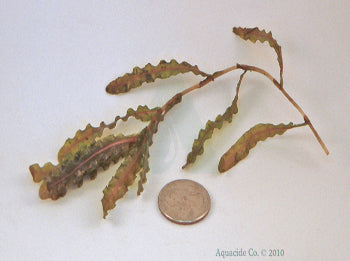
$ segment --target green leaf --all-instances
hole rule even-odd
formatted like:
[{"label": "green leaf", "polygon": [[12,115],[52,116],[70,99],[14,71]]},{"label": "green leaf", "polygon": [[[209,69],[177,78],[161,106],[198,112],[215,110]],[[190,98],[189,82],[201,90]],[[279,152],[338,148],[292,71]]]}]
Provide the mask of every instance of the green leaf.
[{"label": "green leaf", "polygon": [[92,180],[96,177],[98,168],[101,167],[106,170],[112,162],[116,163],[121,157],[125,157],[132,144],[136,142],[136,137],[119,135],[117,136],[111,135],[97,141],[93,141],[85,146],[81,146],[80,150],[76,151],[72,160],[66,160],[58,165],[54,165],[50,162],[41,167],[37,164],[33,164],[29,168],[35,182],[42,182],[41,186],[39,190],[39,195],[41,199],[45,199],[50,198],[54,200],[65,195],[69,186],[72,185],[77,185],[79,188],[83,183],[84,176],[89,176]]},{"label": "green leaf", "polygon": [[241,160],[245,158],[249,153],[250,149],[256,146],[259,141],[265,141],[268,137],[272,137],[276,135],[281,135],[289,129],[306,125],[306,123],[294,125],[292,122],[287,125],[283,124],[276,125],[270,124],[258,124],[256,125],[246,132],[241,137],[221,158],[219,164],[218,169],[220,173],[224,172],[228,170],[234,166]]},{"label": "green leaf", "polygon": [[179,63],[173,59],[169,62],[163,60],[156,66],[154,66],[149,63],[143,68],[135,67],[132,73],[127,73],[123,76],[119,77],[115,80],[109,83],[105,90],[110,94],[118,94],[128,92],[130,89],[139,87],[144,83],[154,82],[157,79],[165,79],[176,75],[180,73],[184,73],[191,72],[197,75],[201,75],[205,77],[210,76],[204,72],[200,71],[197,66],[193,66],[186,62]]},{"label": "green leaf", "polygon": [[264,30],[258,30],[260,29],[256,27],[254,28],[250,28],[234,27],[233,30],[234,33],[243,39],[252,41],[254,43],[258,40],[262,43],[266,41],[268,42],[270,46],[274,49],[277,55],[277,59],[279,64],[280,70],[280,82],[281,88],[283,85],[283,76],[282,78],[283,70],[283,63],[282,56],[281,47],[273,37],[271,32],[268,33]]},{"label": "green leaf", "polygon": [[218,115],[214,122],[210,120],[207,121],[205,128],[199,131],[198,138],[194,140],[191,152],[187,155],[187,159],[186,163],[182,168],[186,168],[190,164],[194,163],[197,157],[198,156],[203,154],[204,150],[204,145],[205,141],[211,138],[214,131],[214,129],[221,129],[225,121],[231,123],[233,118],[233,115],[238,113],[238,108],[237,106],[239,89],[243,78],[246,72],[245,70],[241,75],[236,88],[236,94],[232,104],[228,107],[223,115]]}]

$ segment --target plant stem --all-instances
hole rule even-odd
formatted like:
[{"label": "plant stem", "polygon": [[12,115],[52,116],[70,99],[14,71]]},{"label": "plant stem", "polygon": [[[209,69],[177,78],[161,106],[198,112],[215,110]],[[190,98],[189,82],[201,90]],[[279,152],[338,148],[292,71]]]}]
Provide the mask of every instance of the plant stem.
[{"label": "plant stem", "polygon": [[269,73],[262,69],[257,67],[253,66],[238,64],[237,65],[238,67],[245,70],[254,71],[258,73],[262,74],[268,78],[268,79],[274,83],[274,84],[282,93],[292,104],[301,114],[303,116],[304,120],[309,126],[317,140],[327,155],[329,154],[329,152],[326,146],[313,126],[309,118],[308,117],[301,108],[294,100],[278,82],[277,80],[272,77]]},{"label": "plant stem", "polygon": [[260,68],[253,66],[241,64],[238,64],[230,67],[220,71],[218,71],[207,77],[202,81],[188,88],[172,97],[161,109],[161,111],[165,115],[169,109],[169,105],[173,103],[179,96],[183,96],[189,93],[194,90],[198,89],[206,85],[215,79],[227,73],[237,69],[240,69],[248,71],[253,71],[261,74],[268,78],[282,93],[289,101],[300,113],[303,117],[306,124],[309,126],[317,140],[327,155],[330,154],[326,146],[313,126],[310,120],[301,108],[274,77],[266,71]]},{"label": "plant stem", "polygon": [[177,99],[179,95],[183,96],[189,93],[194,90],[198,89],[204,86],[212,81],[217,78],[229,72],[240,68],[236,65],[231,67],[230,67],[220,71],[213,73],[215,74],[210,75],[207,77],[202,81],[188,88],[172,97],[161,109],[162,112],[164,112],[168,106],[170,104],[176,99]]}]

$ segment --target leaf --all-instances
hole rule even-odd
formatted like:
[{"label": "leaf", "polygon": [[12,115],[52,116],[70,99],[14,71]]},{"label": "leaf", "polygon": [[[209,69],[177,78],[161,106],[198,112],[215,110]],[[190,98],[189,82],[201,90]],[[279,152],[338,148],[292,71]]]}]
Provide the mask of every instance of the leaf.
[{"label": "leaf", "polygon": [[184,73],[191,72],[197,75],[201,75],[205,77],[210,76],[204,72],[200,71],[197,66],[193,66],[186,62],[179,63],[173,59],[169,62],[164,61],[166,60],[161,60],[157,66],[154,66],[149,63],[143,68],[135,67],[132,73],[127,73],[123,76],[119,77],[115,80],[109,83],[105,90],[110,94],[118,94],[127,92],[131,90],[132,88],[136,88],[140,86],[144,83],[154,82],[157,79],[165,79],[176,75],[180,73]]},{"label": "leaf", "polygon": [[142,165],[142,169],[139,174],[138,188],[137,193],[138,196],[142,193],[144,189],[143,186],[147,181],[146,174],[150,170],[148,161],[149,155],[149,145],[147,142],[144,147],[143,145],[143,151],[142,156],[140,162],[141,167]]},{"label": "leaf", "polygon": [[214,122],[210,120],[207,121],[205,128],[199,131],[198,138],[194,140],[192,147],[192,151],[187,155],[187,159],[186,163],[182,168],[186,168],[190,164],[195,162],[197,156],[202,155],[204,151],[204,145],[205,141],[211,138],[214,131],[214,129],[221,129],[224,121],[231,123],[233,118],[233,115],[238,113],[238,108],[237,106],[239,89],[243,78],[246,72],[245,70],[241,75],[236,88],[236,94],[232,104],[228,107],[223,115],[218,115]]},{"label": "leaf", "polygon": [[277,55],[277,59],[279,64],[280,70],[280,85],[282,88],[283,84],[283,76],[282,78],[283,70],[283,63],[282,56],[281,47],[273,37],[271,32],[268,33],[264,30],[260,31],[258,27],[252,28],[233,27],[233,31],[234,33],[243,39],[252,41],[254,43],[258,40],[262,43],[266,41],[268,42],[270,46],[274,49]]},{"label": "leaf", "polygon": [[71,185],[77,185],[79,188],[83,183],[84,176],[90,176],[91,179],[95,179],[99,166],[106,170],[112,162],[116,163],[120,158],[125,156],[129,150],[132,144],[136,142],[136,137],[119,135],[118,136],[110,135],[98,141],[94,141],[80,146],[79,150],[75,152],[73,159],[54,165],[50,162],[41,167],[37,164],[33,164],[29,168],[35,182],[43,181],[39,191],[39,195],[41,199],[45,199],[50,198],[54,200],[65,195],[68,187]]},{"label": "leaf", "polygon": [[101,122],[99,127],[94,127],[90,125],[92,124],[88,124],[84,130],[78,130],[75,135],[74,138],[68,138],[65,143],[59,151],[58,154],[58,162],[61,163],[65,161],[71,161],[76,153],[80,150],[84,150],[84,146],[85,148],[90,145],[89,144],[95,140],[95,138],[99,137],[102,135],[103,131],[107,126],[104,122]]},{"label": "leaf", "polygon": [[235,144],[221,157],[218,168],[219,172],[224,172],[228,170],[234,166],[241,160],[245,158],[249,153],[250,149],[256,146],[259,141],[265,141],[268,137],[272,137],[276,135],[281,135],[289,129],[306,125],[306,123],[294,125],[292,122],[287,125],[283,124],[276,125],[270,124],[258,124],[253,127],[249,130],[243,134]]},{"label": "leaf", "polygon": [[111,180],[108,185],[103,192],[104,196],[101,201],[103,206],[104,219],[107,215],[109,210],[114,209],[116,201],[124,196],[128,190],[128,186],[132,185],[136,178],[136,174],[140,171],[141,168],[139,160],[140,155],[139,150],[135,145],[130,153],[119,167],[116,172],[115,176]]},{"label": "leaf", "polygon": [[131,108],[130,107],[127,111],[127,115],[123,117],[122,118],[123,121],[126,121],[129,117],[133,117],[137,119],[145,122],[150,121],[159,113],[160,109],[161,108],[157,107],[150,109],[146,106],[143,106],[139,105],[136,111]]},{"label": "leaf", "polygon": [[116,206],[116,201],[123,197],[126,193],[128,191],[128,187],[133,184],[138,174],[140,175],[137,194],[139,195],[143,190],[142,184],[146,182],[146,174],[149,170],[148,160],[149,154],[149,146],[152,145],[152,138],[157,129],[159,122],[163,120],[163,116],[160,111],[152,120],[149,125],[142,130],[138,136],[138,140],[137,141],[130,150],[130,152],[121,165],[117,170],[115,175],[114,175],[108,185],[103,192],[104,195],[101,201],[103,208],[103,215],[104,219],[108,214],[108,211],[112,209]]},{"label": "leaf", "polygon": [[58,162],[62,163],[65,161],[71,161],[79,150],[83,150],[87,148],[87,146],[97,138],[102,136],[104,129],[108,128],[113,129],[116,125],[117,121],[121,120],[125,121],[129,119],[129,117],[133,117],[139,120],[144,121],[149,121],[157,114],[160,109],[159,107],[154,108],[150,109],[146,106],[139,105],[136,111],[130,107],[124,117],[116,116],[114,121],[109,124],[105,124],[104,122],[101,122],[99,127],[93,127],[89,123],[84,130],[78,130],[73,138],[68,138],[58,153]]},{"label": "leaf", "polygon": [[39,166],[39,164],[34,164],[29,167],[31,173],[33,178],[33,181],[37,183],[41,182],[43,180],[53,173],[57,173],[59,171],[57,167],[55,166],[50,162],[48,162],[42,167]]}]

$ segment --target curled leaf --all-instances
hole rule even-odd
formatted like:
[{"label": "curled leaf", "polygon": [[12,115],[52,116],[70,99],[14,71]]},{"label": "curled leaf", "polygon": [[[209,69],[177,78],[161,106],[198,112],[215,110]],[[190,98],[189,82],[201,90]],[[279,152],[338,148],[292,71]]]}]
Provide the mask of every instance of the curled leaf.
[{"label": "curled leaf", "polygon": [[137,194],[139,195],[143,190],[142,184],[146,182],[146,174],[149,170],[148,160],[149,156],[149,147],[152,143],[152,138],[157,129],[159,122],[163,120],[163,115],[159,112],[152,120],[148,126],[143,129],[137,137],[138,137],[137,141],[130,150],[127,156],[112,178],[108,185],[103,192],[104,195],[101,201],[103,208],[103,215],[104,219],[108,215],[108,211],[112,209],[116,206],[116,201],[123,197],[128,190],[128,186],[131,186],[134,182],[138,173],[140,177]]},{"label": "curled leaf", "polygon": [[221,129],[223,124],[225,121],[231,123],[233,118],[233,115],[238,113],[238,108],[237,106],[239,89],[243,78],[246,72],[245,70],[241,75],[236,88],[236,94],[232,104],[228,107],[223,115],[218,115],[214,122],[210,120],[207,121],[205,128],[199,131],[198,138],[194,140],[192,147],[192,151],[187,155],[187,159],[186,163],[182,168],[186,168],[190,164],[195,162],[197,156],[202,155],[204,151],[204,145],[205,141],[211,138],[213,133],[214,129]]},{"label": "curled leaf", "polygon": [[140,164],[142,165],[142,169],[139,174],[139,177],[137,195],[139,196],[143,191],[144,190],[143,185],[144,184],[147,182],[146,173],[150,170],[148,162],[149,155],[148,146],[144,146],[147,148],[141,159],[141,160]]},{"label": "curled leaf", "polygon": [[280,70],[280,85],[283,86],[283,79],[282,75],[283,73],[283,63],[282,56],[281,47],[273,37],[271,32],[266,32],[265,30],[261,30],[260,31],[258,27],[252,28],[233,27],[233,32],[240,37],[245,40],[249,40],[253,42],[254,43],[258,40],[262,43],[266,41],[268,42],[270,46],[274,49],[277,55],[277,59],[279,64]]},{"label": "curled leaf", "polygon": [[139,120],[144,121],[151,121],[159,112],[160,108],[158,107],[157,107],[150,109],[145,105],[146,106],[143,106],[139,105],[136,111],[134,109],[130,108],[127,110],[127,115],[123,117],[122,118],[123,121],[127,120],[129,117],[133,117]]},{"label": "curled leaf", "polygon": [[59,172],[58,171],[58,170],[56,166],[55,166],[50,162],[48,162],[42,167],[39,166],[39,164],[34,164],[29,167],[29,169],[33,178],[33,181],[37,183],[41,182],[43,180],[53,173]]},{"label": "curled leaf", "polygon": [[103,132],[106,128],[113,129],[116,125],[116,124],[120,119],[125,121],[132,117],[142,121],[149,121],[157,114],[160,109],[161,108],[157,107],[151,109],[146,106],[139,105],[136,111],[129,107],[125,116],[116,116],[114,121],[109,124],[105,124],[104,122],[100,122],[100,126],[96,127],[91,126],[89,123],[84,130],[78,130],[73,138],[68,138],[58,153],[58,162],[62,163],[65,161],[69,161],[73,160],[74,156],[79,150],[83,150],[87,148],[91,142],[95,141],[95,139],[102,136]]},{"label": "curled leaf", "polygon": [[74,185],[80,187],[83,183],[84,176],[88,176],[92,179],[95,179],[99,166],[106,170],[112,162],[116,163],[120,158],[125,156],[129,150],[132,144],[136,142],[136,137],[119,135],[119,136],[110,135],[100,140],[85,144],[76,152],[71,160],[66,160],[58,165],[54,165],[49,162],[42,167],[37,164],[30,165],[30,171],[33,177],[34,181],[38,182],[43,181],[39,190],[39,195],[41,199],[45,199],[50,198],[54,200],[65,195],[69,186]]},{"label": "curled leaf", "polygon": [[128,186],[132,185],[136,178],[136,174],[140,171],[141,168],[139,160],[140,158],[140,151],[135,145],[133,148],[120,166],[117,170],[115,176],[111,180],[108,185],[103,192],[104,196],[102,200],[104,219],[107,215],[109,210],[114,209],[116,201],[124,196],[128,190]]},{"label": "curled leaf", "polygon": [[221,158],[219,164],[218,169],[220,173],[224,172],[228,170],[234,166],[241,160],[245,158],[249,153],[250,149],[252,149],[259,141],[263,141],[269,137],[272,137],[276,135],[281,135],[289,129],[306,125],[306,123],[294,125],[292,122],[287,125],[283,124],[276,125],[270,124],[258,124],[256,125],[246,132],[241,137]]},{"label": "curled leaf", "polygon": [[144,83],[154,82],[157,79],[165,79],[176,75],[180,73],[184,73],[191,72],[196,75],[209,76],[204,71],[199,70],[197,66],[193,66],[186,62],[179,63],[173,59],[169,63],[163,60],[156,66],[154,66],[149,63],[143,68],[135,67],[132,73],[127,73],[123,76],[119,77],[115,80],[109,83],[107,87],[106,86],[106,91],[111,94],[116,94],[128,92],[130,89],[139,87]]},{"label": "curled leaf", "polygon": [[84,130],[78,130],[75,135],[74,138],[68,138],[65,143],[61,148],[58,153],[58,162],[60,163],[65,161],[69,161],[73,160],[74,155],[80,150],[83,150],[85,146],[85,148],[98,137],[102,136],[103,130],[108,126],[103,122],[101,122],[99,127],[94,127],[90,125],[92,124],[88,124]]}]

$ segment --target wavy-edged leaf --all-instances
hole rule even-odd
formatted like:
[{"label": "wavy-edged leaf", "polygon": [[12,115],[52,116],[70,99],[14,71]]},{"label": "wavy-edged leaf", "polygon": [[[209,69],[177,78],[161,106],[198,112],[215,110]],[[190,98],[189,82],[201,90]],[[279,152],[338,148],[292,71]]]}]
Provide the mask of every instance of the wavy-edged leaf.
[{"label": "wavy-edged leaf", "polygon": [[137,119],[145,122],[150,121],[159,113],[160,109],[161,108],[157,107],[150,109],[145,105],[146,106],[143,106],[139,105],[136,111],[134,109],[130,108],[127,110],[127,115],[123,117],[122,118],[123,121],[126,121],[129,117],[133,117]]},{"label": "wavy-edged leaf", "polygon": [[41,199],[45,199],[50,198],[54,200],[65,195],[68,187],[71,185],[77,185],[79,188],[83,183],[84,176],[89,176],[92,180],[96,177],[98,168],[101,167],[106,170],[112,162],[116,163],[121,157],[125,157],[132,144],[135,143],[137,138],[134,136],[127,136],[119,135],[117,136],[111,135],[97,141],[93,141],[86,146],[81,147],[74,155],[72,160],[66,160],[58,165],[54,165],[50,162],[41,167],[37,164],[33,164],[29,168],[35,182],[43,181],[39,190],[39,195]]},{"label": "wavy-edged leaf", "polygon": [[[149,147],[152,145],[153,141],[153,135],[157,132],[159,123],[164,119],[164,114],[162,115],[159,111],[159,114],[155,116],[149,125],[143,130],[145,138],[143,142],[141,147],[142,151],[142,156],[140,160],[140,165],[141,163],[142,168],[139,174],[138,188],[137,193],[138,197],[143,191],[143,184],[147,183],[146,173],[148,173],[150,169],[148,160],[149,158]],[[172,107],[176,104],[181,102],[182,96],[180,95],[175,95],[174,97],[174,101],[168,104],[165,108],[165,110],[170,109],[170,107]]]},{"label": "wavy-edged leaf", "polygon": [[143,190],[142,184],[146,182],[146,174],[149,170],[148,160],[149,154],[149,148],[152,144],[152,138],[158,127],[159,122],[163,120],[163,115],[159,112],[152,120],[149,125],[142,130],[138,136],[138,139],[131,149],[128,155],[120,166],[103,192],[104,195],[101,201],[103,208],[103,215],[104,219],[108,215],[108,211],[112,209],[116,206],[116,201],[122,198],[128,190],[128,187],[133,184],[138,174],[140,175],[137,194],[139,195]]},{"label": "wavy-edged leaf", "polygon": [[115,176],[111,180],[108,185],[103,192],[104,195],[101,201],[102,201],[104,217],[104,219],[107,215],[109,210],[114,209],[116,201],[124,196],[128,190],[128,186],[131,186],[136,178],[137,173],[141,170],[140,159],[140,150],[135,145],[133,148],[120,166],[117,170]]},{"label": "wavy-edged leaf", "polygon": [[51,163],[52,162],[48,162],[42,167],[40,167],[37,163],[30,166],[29,169],[32,175],[33,179],[34,182],[38,183],[45,179],[46,178],[51,175],[56,175],[58,174],[55,174],[59,172],[59,168]]},{"label": "wavy-edged leaf", "polygon": [[277,59],[279,64],[280,70],[280,82],[281,88],[283,85],[283,76],[282,78],[283,70],[283,63],[282,56],[281,47],[273,37],[271,32],[266,32],[265,30],[261,30],[260,31],[258,27],[252,28],[233,27],[233,32],[240,37],[245,40],[249,40],[253,42],[254,43],[258,40],[262,43],[266,41],[268,42],[270,46],[274,49],[277,55]]},{"label": "wavy-edged leaf", "polygon": [[149,166],[148,160],[149,156],[149,150],[148,146],[145,146],[145,149],[140,163],[142,167],[142,169],[139,174],[138,188],[137,193],[138,197],[144,190],[143,185],[144,184],[147,182],[146,173],[148,173],[150,169]]},{"label": "wavy-edged leaf", "polygon": [[218,115],[214,122],[210,120],[207,121],[205,128],[199,131],[198,138],[194,140],[192,147],[192,151],[187,155],[187,159],[185,164],[182,168],[186,168],[190,164],[194,163],[197,157],[198,156],[203,154],[204,150],[204,145],[205,141],[211,138],[214,131],[214,129],[221,129],[225,121],[231,123],[233,118],[233,115],[238,113],[238,105],[237,107],[239,89],[243,78],[246,72],[245,70],[241,75],[236,88],[236,94],[234,99],[229,107],[228,107],[223,115]]},{"label": "wavy-edged leaf", "polygon": [[96,127],[91,126],[89,123],[84,130],[78,130],[73,138],[68,138],[58,153],[58,162],[61,163],[73,160],[74,156],[79,150],[83,150],[87,148],[95,139],[102,136],[104,129],[108,128],[113,129],[116,125],[117,121],[121,120],[125,121],[132,117],[142,121],[150,121],[157,114],[160,109],[161,108],[157,107],[151,109],[146,106],[139,105],[136,111],[131,108],[128,109],[126,115],[122,117],[120,116],[116,116],[114,121],[109,124],[105,124],[104,122],[100,122],[100,126]]},{"label": "wavy-edged leaf", "polygon": [[161,60],[157,66],[154,66],[149,63],[143,68],[135,67],[132,73],[127,73],[123,76],[119,77],[107,85],[106,91],[111,94],[118,94],[128,92],[130,89],[139,87],[144,83],[154,82],[157,79],[165,79],[176,75],[180,73],[184,73],[191,72],[197,75],[201,75],[207,78],[208,74],[198,69],[198,66],[193,66],[186,62],[179,63],[173,59],[169,62],[164,61],[166,60]]},{"label": "wavy-edged leaf", "polygon": [[306,123],[294,125],[291,121],[288,125],[284,124],[275,125],[271,124],[258,124],[253,127],[243,134],[238,140],[221,158],[218,167],[219,172],[224,172],[228,170],[237,164],[241,160],[245,158],[249,153],[250,149],[256,146],[259,141],[265,141],[268,137],[272,137],[276,135],[281,135],[289,129],[306,125]]},{"label": "wavy-edged leaf", "polygon": [[[58,153],[58,162],[61,163],[68,161],[66,162],[73,160],[74,156],[79,150],[83,150],[89,146],[89,144],[102,135],[103,131],[108,125],[107,125],[103,122],[101,122],[99,127],[94,127],[90,125],[92,124],[88,124],[84,130],[78,130],[73,138],[68,138],[65,143],[61,148]],[[111,128],[113,127],[115,126],[111,126]]]}]

